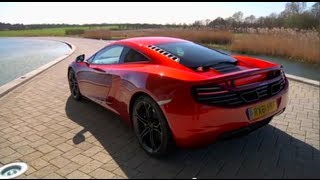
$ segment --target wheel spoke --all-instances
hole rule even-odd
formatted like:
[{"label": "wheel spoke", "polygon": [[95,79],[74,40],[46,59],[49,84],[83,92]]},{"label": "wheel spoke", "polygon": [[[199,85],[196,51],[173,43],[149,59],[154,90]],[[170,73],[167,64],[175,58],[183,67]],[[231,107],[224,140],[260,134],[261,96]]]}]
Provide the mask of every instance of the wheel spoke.
[{"label": "wheel spoke", "polygon": [[145,126],[146,126],[148,122],[147,121],[147,120],[140,116],[136,110],[136,115],[135,115],[139,121],[140,122]]},{"label": "wheel spoke", "polygon": [[153,127],[156,129],[160,129],[161,131],[160,122],[156,123],[157,124],[153,123]]},{"label": "wheel spoke", "polygon": [[154,150],[157,148],[155,144],[154,138],[154,134],[152,129],[149,134],[151,135],[149,136],[150,138],[151,149]]},{"label": "wheel spoke", "polygon": [[75,85],[77,83],[75,75],[73,74],[72,79],[72,81]]},{"label": "wheel spoke", "polygon": [[77,91],[76,92],[76,88],[73,84],[72,89],[73,96],[74,95],[76,95]]},{"label": "wheel spoke", "polygon": [[77,92],[78,92],[78,85],[76,84],[74,84],[74,86]]},{"label": "wheel spoke", "polygon": [[150,128],[145,128],[140,134],[141,139],[143,139],[149,132],[150,134]]},{"label": "wheel spoke", "polygon": [[162,132],[158,129],[153,129],[153,131],[158,133],[160,136],[161,137],[162,136]]},{"label": "wheel spoke", "polygon": [[69,84],[72,85],[73,85],[73,80],[71,74],[69,77]]},{"label": "wheel spoke", "polygon": [[146,115],[147,119],[151,119],[152,117],[150,113],[150,109],[151,105],[147,103],[144,102],[143,105],[144,103],[145,112],[146,110]]},{"label": "wheel spoke", "polygon": [[157,119],[157,113],[153,107],[151,110],[152,115],[152,119]]}]

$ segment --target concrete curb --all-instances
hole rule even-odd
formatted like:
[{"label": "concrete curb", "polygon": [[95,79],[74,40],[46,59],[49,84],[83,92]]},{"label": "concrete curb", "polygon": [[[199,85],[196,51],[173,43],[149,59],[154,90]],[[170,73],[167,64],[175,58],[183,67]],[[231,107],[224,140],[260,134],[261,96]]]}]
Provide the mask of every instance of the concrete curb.
[{"label": "concrete curb", "polygon": [[76,46],[68,42],[60,41],[68,45],[71,49],[69,53],[60,57],[55,59],[56,60],[51,61],[48,63],[28,73],[9,82],[1,86],[0,87],[0,97],[4,96],[6,94],[12,90],[16,88],[30,80],[37,75],[41,73],[54,65],[68,57],[73,54],[76,49]]},{"label": "concrete curb", "polygon": [[317,86],[318,87],[320,86],[320,82],[318,81],[305,78],[289,74],[286,74],[286,77],[289,79],[304,83],[311,85]]}]

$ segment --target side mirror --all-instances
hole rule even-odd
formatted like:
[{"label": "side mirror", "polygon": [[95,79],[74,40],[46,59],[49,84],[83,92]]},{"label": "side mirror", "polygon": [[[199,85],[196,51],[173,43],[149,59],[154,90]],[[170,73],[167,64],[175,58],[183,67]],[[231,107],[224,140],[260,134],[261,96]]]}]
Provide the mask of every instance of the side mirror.
[{"label": "side mirror", "polygon": [[83,62],[85,59],[85,54],[81,54],[83,55],[79,55],[76,59],[76,62]]}]

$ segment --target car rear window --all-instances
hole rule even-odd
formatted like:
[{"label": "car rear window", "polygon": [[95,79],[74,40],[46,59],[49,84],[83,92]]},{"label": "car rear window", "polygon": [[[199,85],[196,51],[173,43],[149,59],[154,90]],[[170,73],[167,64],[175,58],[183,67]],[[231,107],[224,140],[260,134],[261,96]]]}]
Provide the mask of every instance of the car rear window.
[{"label": "car rear window", "polygon": [[194,68],[196,67],[210,65],[222,62],[233,62],[237,61],[237,60],[229,55],[220,52],[200,45],[195,43],[189,42],[173,42],[169,43],[159,44],[154,45],[180,58],[180,63],[188,67]]}]

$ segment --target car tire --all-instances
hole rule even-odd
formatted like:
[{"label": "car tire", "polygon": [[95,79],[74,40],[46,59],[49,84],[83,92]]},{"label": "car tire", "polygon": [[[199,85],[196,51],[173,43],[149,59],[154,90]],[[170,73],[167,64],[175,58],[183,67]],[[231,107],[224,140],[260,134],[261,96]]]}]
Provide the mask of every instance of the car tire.
[{"label": "car tire", "polygon": [[157,103],[151,98],[147,96],[139,96],[136,100],[133,106],[131,115],[133,123],[134,132],[138,141],[140,145],[147,154],[154,157],[160,157],[166,155],[170,152],[175,149],[175,144],[172,137],[172,134],[166,119],[161,109]]},{"label": "car tire", "polygon": [[78,87],[78,82],[74,72],[72,69],[70,69],[68,75],[69,88],[70,88],[71,95],[73,98],[74,99],[78,101],[81,100],[82,96],[80,92],[79,85]]}]

